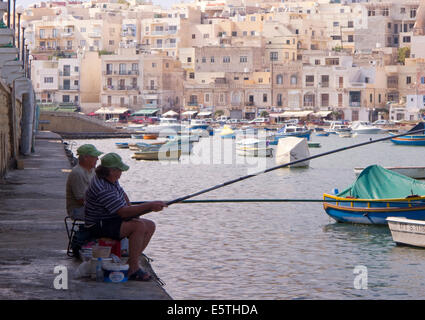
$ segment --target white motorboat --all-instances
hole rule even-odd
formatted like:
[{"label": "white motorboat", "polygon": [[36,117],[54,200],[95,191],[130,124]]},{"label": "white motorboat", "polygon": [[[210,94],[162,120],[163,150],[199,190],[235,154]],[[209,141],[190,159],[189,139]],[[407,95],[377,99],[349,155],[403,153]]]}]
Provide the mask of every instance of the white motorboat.
[{"label": "white motorboat", "polygon": [[[385,169],[390,170],[409,177],[416,179],[425,179],[425,167],[417,166],[407,166],[405,167],[384,167]],[[356,176],[357,176],[362,172],[364,168],[357,167],[353,169]]]},{"label": "white motorboat", "polygon": [[382,130],[366,121],[356,121],[352,123],[351,127],[352,131],[358,134],[376,134],[381,132]]},{"label": "white motorboat", "polygon": [[266,147],[267,148],[251,147],[237,147],[236,151],[238,155],[242,156],[255,157],[272,157],[273,155],[273,150],[270,146],[270,148]]},{"label": "white motorboat", "polygon": [[416,220],[399,217],[389,217],[385,220],[389,223],[388,224],[394,242],[400,244],[421,247],[425,247],[425,221],[421,220]]},{"label": "white motorboat", "polygon": [[175,135],[179,132],[183,131],[186,127],[180,123],[176,118],[160,118],[160,120],[159,124],[151,125],[147,126],[144,130],[145,132],[150,133],[156,133],[162,136]]},{"label": "white motorboat", "polygon": [[348,125],[344,124],[343,124],[339,121],[332,121],[329,128],[324,130],[332,134],[338,134],[342,132],[351,132],[352,130]]}]

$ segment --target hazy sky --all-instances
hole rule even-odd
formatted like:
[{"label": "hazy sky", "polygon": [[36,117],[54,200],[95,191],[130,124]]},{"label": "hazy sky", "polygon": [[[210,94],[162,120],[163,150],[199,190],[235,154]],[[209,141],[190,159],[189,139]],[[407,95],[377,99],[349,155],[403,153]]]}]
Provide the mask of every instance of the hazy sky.
[{"label": "hazy sky", "polygon": [[[175,3],[186,2],[191,2],[191,0],[183,0],[185,1],[177,0],[153,0],[151,1],[155,4],[158,4],[165,8],[167,8],[171,6],[171,5]],[[27,7],[31,4],[36,3],[41,1],[29,0],[16,0],[16,6],[23,5],[21,6]],[[13,0],[11,0],[12,5],[13,4]]]}]

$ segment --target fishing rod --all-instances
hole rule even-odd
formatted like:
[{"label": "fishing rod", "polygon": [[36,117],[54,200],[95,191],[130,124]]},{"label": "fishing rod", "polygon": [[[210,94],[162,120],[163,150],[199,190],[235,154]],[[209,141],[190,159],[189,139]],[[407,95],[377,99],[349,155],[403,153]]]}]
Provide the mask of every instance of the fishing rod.
[{"label": "fishing rod", "polygon": [[[417,199],[409,201],[408,200],[398,201],[387,201],[368,199],[359,199],[354,198],[350,199],[337,199],[339,200],[331,199],[326,200],[320,199],[210,199],[188,200],[183,200],[177,203],[183,204],[200,203],[242,203],[265,202],[275,203],[286,202],[307,202],[316,203],[351,202],[359,201],[360,202],[375,202],[382,203],[382,202],[394,204],[422,204],[419,202],[423,202],[423,199]],[[150,201],[138,201],[136,202],[131,202],[132,205],[136,205],[146,203]]]},{"label": "fishing rod", "polygon": [[418,133],[425,131],[423,128],[416,130],[400,134],[382,138],[376,140],[372,140],[361,143],[332,150],[322,153],[304,158],[279,165],[251,174],[247,175],[234,179],[225,182],[209,188],[181,197],[175,199],[167,202],[166,203],[168,206],[177,203],[181,202],[190,198],[227,186],[256,176],[261,174],[270,172],[275,170],[293,165],[335,153],[378,142],[380,142],[392,139],[403,136],[410,135]]}]

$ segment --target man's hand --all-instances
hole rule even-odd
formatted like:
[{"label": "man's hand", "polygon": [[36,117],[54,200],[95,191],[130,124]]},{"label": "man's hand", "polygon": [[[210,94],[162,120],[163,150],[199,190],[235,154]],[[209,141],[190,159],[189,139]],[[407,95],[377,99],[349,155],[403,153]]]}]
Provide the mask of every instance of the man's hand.
[{"label": "man's hand", "polygon": [[163,208],[168,206],[165,202],[161,201],[151,201],[153,202],[149,202],[150,206],[151,206],[151,210],[157,212],[162,210]]}]

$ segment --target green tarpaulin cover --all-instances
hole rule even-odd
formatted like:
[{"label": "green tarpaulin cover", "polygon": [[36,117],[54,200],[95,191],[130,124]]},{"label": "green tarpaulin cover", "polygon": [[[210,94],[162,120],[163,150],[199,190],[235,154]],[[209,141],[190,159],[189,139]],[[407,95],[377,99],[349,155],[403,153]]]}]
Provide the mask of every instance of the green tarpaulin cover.
[{"label": "green tarpaulin cover", "polygon": [[404,198],[411,195],[425,196],[425,183],[384,168],[378,165],[371,165],[363,170],[353,184],[348,188],[337,195],[337,196],[342,197],[350,196],[361,199],[375,199]]}]

